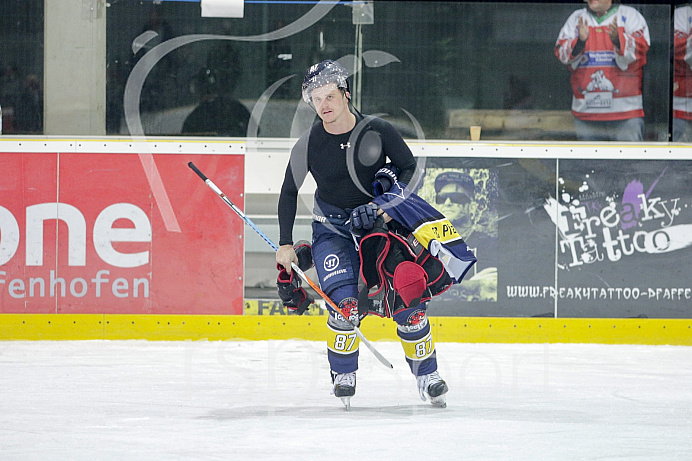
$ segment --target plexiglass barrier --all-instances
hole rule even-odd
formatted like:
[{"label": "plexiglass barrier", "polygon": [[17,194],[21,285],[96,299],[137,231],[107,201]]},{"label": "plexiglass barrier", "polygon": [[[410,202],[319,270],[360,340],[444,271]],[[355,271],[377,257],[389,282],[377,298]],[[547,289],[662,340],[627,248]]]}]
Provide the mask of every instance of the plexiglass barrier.
[{"label": "plexiglass barrier", "polygon": [[[349,69],[354,105],[366,114],[378,114],[392,122],[405,136],[420,139],[469,139],[469,126],[482,126],[482,140],[577,140],[594,132],[575,122],[574,112],[587,122],[638,118],[634,128],[616,125],[594,135],[608,141],[613,134],[631,130],[645,142],[690,141],[687,130],[690,63],[686,61],[691,9],[678,2],[616,2],[613,10],[598,18],[585,12],[586,3],[358,1],[244,1],[243,18],[202,17],[199,0],[181,1],[70,1],[46,4],[41,0],[0,4],[0,28],[5,52],[0,63],[0,96],[4,134],[173,136],[296,137],[311,122],[311,113],[299,97],[302,78],[309,66],[324,59],[337,59]],[[589,18],[590,40],[601,40],[582,46],[574,34],[580,17]]]}]

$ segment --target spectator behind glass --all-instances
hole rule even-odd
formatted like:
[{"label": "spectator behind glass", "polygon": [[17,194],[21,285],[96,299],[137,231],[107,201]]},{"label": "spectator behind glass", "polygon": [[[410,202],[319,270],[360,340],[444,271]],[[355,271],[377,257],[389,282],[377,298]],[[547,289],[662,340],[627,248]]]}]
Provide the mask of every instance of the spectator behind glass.
[{"label": "spectator behind glass", "polygon": [[611,0],[585,0],[589,7],[573,12],[560,31],[554,51],[558,58],[570,71],[573,94],[572,103],[572,112],[575,117],[575,127],[577,138],[582,141],[642,141],[644,129],[642,90],[642,69],[646,62],[646,55],[650,45],[648,25],[642,15],[632,7],[616,4]]},{"label": "spectator behind glass", "polygon": [[188,116],[183,124],[182,133],[186,135],[202,135],[232,137],[246,137],[251,116],[248,109],[232,95],[241,74],[239,55],[232,45],[224,43],[213,48],[207,58],[207,65],[199,71],[191,83],[191,90],[200,96],[200,103]]},{"label": "spectator behind glass", "polygon": [[674,19],[674,73],[673,96],[673,126],[672,141],[677,142],[692,142],[692,34],[692,6],[687,6],[675,8]]}]

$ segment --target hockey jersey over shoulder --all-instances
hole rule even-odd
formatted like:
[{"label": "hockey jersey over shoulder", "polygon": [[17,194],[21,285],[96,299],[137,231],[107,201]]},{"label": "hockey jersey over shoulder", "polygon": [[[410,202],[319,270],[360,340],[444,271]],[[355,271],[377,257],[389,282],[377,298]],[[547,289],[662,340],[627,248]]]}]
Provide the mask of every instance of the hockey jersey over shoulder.
[{"label": "hockey jersey over shoulder", "polygon": [[442,214],[420,197],[411,191],[405,184],[395,181],[390,190],[382,195],[375,197],[372,201],[382,208],[388,215],[411,231],[413,235],[432,255],[440,260],[455,283],[460,283],[468,271],[477,261],[476,257],[468,247],[451,222]]},{"label": "hockey jersey over shoulder", "polygon": [[[559,34],[555,48],[556,57],[571,71],[571,84],[573,92],[572,105],[572,113],[579,119],[592,121],[621,120],[644,116],[642,93],[642,69],[646,62],[646,57],[650,44],[648,25],[642,15],[634,8],[622,5],[615,5],[601,17],[597,17],[586,8],[575,11],[568,19]],[[582,52],[572,54],[579,39],[578,27],[580,18],[589,26],[589,35]],[[615,47],[609,35],[609,25],[617,23],[620,47]]]}]

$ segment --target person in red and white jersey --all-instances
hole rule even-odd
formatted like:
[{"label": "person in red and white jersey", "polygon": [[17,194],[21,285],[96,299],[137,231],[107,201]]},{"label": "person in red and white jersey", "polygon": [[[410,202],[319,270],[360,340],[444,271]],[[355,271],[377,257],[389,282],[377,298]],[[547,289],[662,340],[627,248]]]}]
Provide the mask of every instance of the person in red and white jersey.
[{"label": "person in red and white jersey", "polygon": [[673,95],[673,126],[672,141],[677,142],[692,142],[692,6],[687,6],[675,8],[674,19],[674,72]]},{"label": "person in red and white jersey", "polygon": [[556,57],[570,70],[573,93],[572,112],[575,117],[575,128],[578,139],[586,141],[643,141],[644,115],[642,93],[642,70],[650,44],[648,25],[642,15],[632,7],[616,4],[611,0],[585,0],[588,6],[572,13],[559,33],[555,48]]}]

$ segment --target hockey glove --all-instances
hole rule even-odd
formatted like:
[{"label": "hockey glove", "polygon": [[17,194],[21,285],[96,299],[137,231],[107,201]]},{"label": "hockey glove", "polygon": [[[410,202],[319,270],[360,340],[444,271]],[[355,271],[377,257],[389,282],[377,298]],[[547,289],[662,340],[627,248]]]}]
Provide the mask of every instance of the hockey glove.
[{"label": "hockey glove", "polygon": [[393,163],[388,163],[379,169],[375,175],[375,179],[372,185],[373,187],[373,193],[376,197],[382,195],[390,190],[394,183],[398,180],[399,170]]},{"label": "hockey glove", "polygon": [[277,282],[278,294],[284,305],[290,312],[294,312],[298,315],[302,315],[307,310],[309,306],[314,300],[301,286],[301,280],[293,271],[289,274],[283,266],[276,264],[279,271]]},{"label": "hockey glove", "polygon": [[[278,294],[284,305],[290,312],[294,312],[298,315],[302,315],[315,300],[301,287],[301,279],[293,271],[289,274],[283,266],[277,263],[277,268],[279,272],[277,283]],[[303,240],[298,242],[294,245],[294,249],[298,258],[298,267],[304,271],[309,269],[314,266],[310,244]]]},{"label": "hockey glove", "polygon": [[366,234],[373,228],[376,220],[378,207],[376,204],[368,203],[369,204],[362,205],[356,208],[351,212],[350,225],[350,231],[356,238],[360,238]]}]

